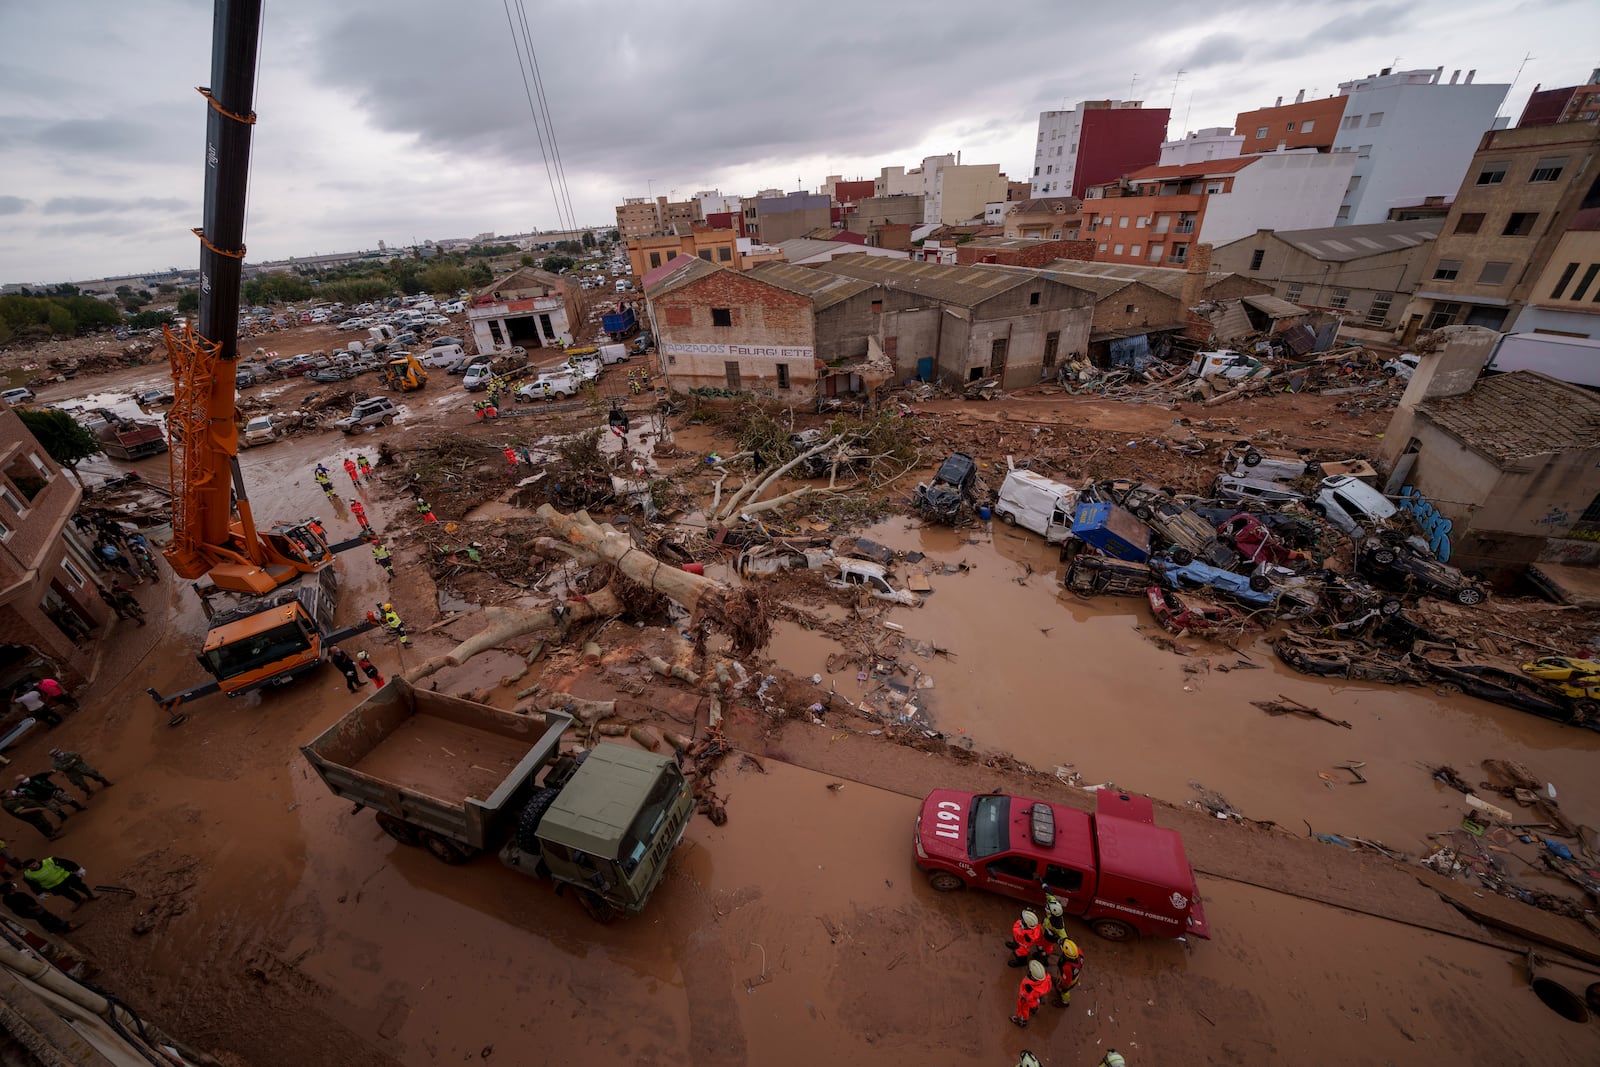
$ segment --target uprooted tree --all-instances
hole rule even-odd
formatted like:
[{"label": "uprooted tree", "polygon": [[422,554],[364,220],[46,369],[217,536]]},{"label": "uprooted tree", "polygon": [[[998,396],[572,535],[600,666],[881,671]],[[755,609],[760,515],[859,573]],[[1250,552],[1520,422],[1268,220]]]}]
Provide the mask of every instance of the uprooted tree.
[{"label": "uprooted tree", "polygon": [[605,524],[596,523],[585,512],[566,515],[545,504],[536,513],[556,536],[537,539],[536,545],[543,550],[562,554],[587,566],[610,565],[615,571],[607,587],[543,610],[515,610],[492,606],[486,609],[486,627],[441,656],[431,658],[406,673],[407,681],[415,682],[439,670],[458,665],[476,655],[521,635],[625,613],[632,590],[617,587],[619,579],[671,600],[690,614],[692,631],[702,637],[710,630],[726,635],[737,652],[748,653],[764,647],[770,637],[770,623],[755,592],[689,572],[664,561],[637,546],[630,537]]}]

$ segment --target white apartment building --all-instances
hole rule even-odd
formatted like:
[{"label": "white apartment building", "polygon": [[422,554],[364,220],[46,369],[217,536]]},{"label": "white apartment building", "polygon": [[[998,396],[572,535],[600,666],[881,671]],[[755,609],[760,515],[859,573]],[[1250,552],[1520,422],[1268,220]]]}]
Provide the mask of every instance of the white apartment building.
[{"label": "white apartment building", "polygon": [[704,218],[711,213],[729,213],[738,214],[741,209],[742,199],[737,195],[722,195],[719,189],[695,192],[693,199],[700,205],[700,217]]},{"label": "white apartment building", "polygon": [[1242,135],[1235,135],[1230,127],[1217,127],[1195,131],[1178,140],[1163,142],[1158,166],[1173,166],[1204,162],[1215,159],[1237,156],[1245,139]]},{"label": "white apartment building", "polygon": [[1386,221],[1391,208],[1420,204],[1428,196],[1454,197],[1485,131],[1506,125],[1496,114],[1510,85],[1474,83],[1475,71],[1469,71],[1461,81],[1457,70],[1448,83],[1441,83],[1443,68],[1383,73],[1339,84],[1339,95],[1348,97],[1332,152],[1355,155],[1356,163],[1335,224],[1365,224]]}]

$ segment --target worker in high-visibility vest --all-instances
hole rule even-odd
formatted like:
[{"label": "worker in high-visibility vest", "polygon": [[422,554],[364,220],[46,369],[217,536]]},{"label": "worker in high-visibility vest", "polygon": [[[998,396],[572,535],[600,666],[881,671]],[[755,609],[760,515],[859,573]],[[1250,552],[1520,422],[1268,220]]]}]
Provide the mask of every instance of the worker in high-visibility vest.
[{"label": "worker in high-visibility vest", "polygon": [[403,621],[394,608],[393,603],[385,602],[380,605],[380,620],[385,629],[391,633],[398,636],[400,644],[405,645],[410,641],[405,629]]},{"label": "worker in high-visibility vest", "polygon": [[430,506],[420,494],[415,496],[415,508],[417,512],[426,524],[436,524],[437,520]]},{"label": "worker in high-visibility vest", "polygon": [[395,577],[390,550],[380,542],[374,541],[371,549],[374,560],[387,572],[390,577]]},{"label": "worker in high-visibility vest", "polygon": [[25,865],[23,877],[35,894],[42,899],[53,893],[57,893],[73,901],[75,908],[86,900],[97,899],[96,895],[83,880],[84,869],[74,861],[65,858],[47,857],[41,860],[37,859],[29,860]]}]

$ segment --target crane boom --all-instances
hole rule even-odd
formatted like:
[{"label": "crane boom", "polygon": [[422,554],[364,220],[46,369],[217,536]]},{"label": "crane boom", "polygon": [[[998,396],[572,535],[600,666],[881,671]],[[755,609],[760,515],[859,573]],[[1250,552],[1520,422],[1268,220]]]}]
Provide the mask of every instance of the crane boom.
[{"label": "crane boom", "polygon": [[238,354],[238,309],[242,283],[243,238],[252,129],[255,119],[252,108],[262,8],[262,0],[215,0],[211,86],[198,90],[209,101],[203,227],[195,231],[201,242],[199,323],[165,331],[174,380],[174,403],[168,417],[172,479],[173,539],[165,554],[174,571],[187,579],[208,575],[218,589],[260,594],[329,564],[326,546],[301,527],[270,531],[265,538],[258,532],[239,467],[236,409],[236,370]]}]

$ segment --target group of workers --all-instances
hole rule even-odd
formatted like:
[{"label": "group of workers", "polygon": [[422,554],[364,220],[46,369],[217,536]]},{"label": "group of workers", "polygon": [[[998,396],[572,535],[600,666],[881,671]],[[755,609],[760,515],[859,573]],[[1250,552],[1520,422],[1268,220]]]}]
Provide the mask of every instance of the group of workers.
[{"label": "group of workers", "polygon": [[[355,489],[360,490],[364,479],[370,485],[372,478],[372,465],[365,455],[361,454],[352,459],[347,457],[343,462],[343,466]],[[313,472],[314,480],[330,500],[337,498],[337,493],[333,485],[330,470],[325,464],[318,463]]]},{"label": "group of workers", "polygon": [[[1085,961],[1083,953],[1068,934],[1064,919],[1064,908],[1060,900],[1046,888],[1043,922],[1033,909],[1024,909],[1012,929],[1012,938],[1004,943],[1010,951],[1009,967],[1026,967],[1027,972],[1020,982],[1015,1014],[1010,1018],[1017,1026],[1025,1028],[1032,1014],[1043,1001],[1052,997],[1063,1007],[1070,1004],[1072,989],[1078,984]],[[1047,966],[1053,958],[1058,960],[1058,973],[1053,979]]]},{"label": "group of workers", "polygon": [[33,826],[48,839],[54,839],[61,831],[61,827],[50,822],[49,815],[54,815],[63,825],[69,814],[66,805],[78,812],[86,810],[84,805],[51,778],[53,773],[60,773],[88,798],[93,791],[88,781],[96,781],[104,788],[113,784],[77,752],[53,747],[50,751],[51,770],[30,775],[18,775],[13,786],[0,796],[0,809],[17,819]]}]

